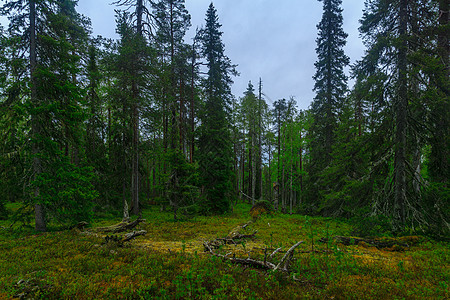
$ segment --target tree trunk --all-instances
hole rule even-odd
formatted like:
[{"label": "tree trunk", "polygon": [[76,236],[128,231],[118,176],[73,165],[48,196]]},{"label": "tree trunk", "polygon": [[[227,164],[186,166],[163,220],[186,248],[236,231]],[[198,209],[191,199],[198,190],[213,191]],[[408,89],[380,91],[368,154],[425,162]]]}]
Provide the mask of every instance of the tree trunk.
[{"label": "tree trunk", "polygon": [[[132,121],[133,133],[132,144],[133,152],[132,163],[132,184],[131,189],[133,214],[138,215],[140,214],[139,203],[139,103],[139,88],[137,82],[133,79],[132,86],[133,101],[132,108]],[[144,9],[143,8],[143,0],[137,0],[136,5],[137,28],[138,36],[142,37],[143,24],[142,21]],[[139,60],[139,57],[135,58],[135,59]]]},{"label": "tree trunk", "polygon": [[258,118],[259,122],[258,127],[259,125],[258,132],[258,182],[257,186],[259,187],[259,198],[262,198],[263,193],[263,189],[262,158],[262,136],[263,132],[262,125],[262,79],[260,78],[259,82],[258,113]]},{"label": "tree trunk", "polygon": [[441,63],[442,63],[441,70],[438,81],[439,89],[441,91],[440,96],[443,100],[439,101],[443,104],[435,103],[432,113],[434,120],[433,136],[431,142],[432,147],[431,152],[431,159],[430,173],[434,181],[444,183],[448,181],[449,171],[449,145],[448,141],[449,131],[448,117],[449,107],[448,100],[447,102],[449,91],[449,74],[450,70],[449,65],[449,48],[448,31],[447,29],[449,17],[449,7],[448,0],[439,0],[439,22],[438,45],[438,52]]},{"label": "tree trunk", "polygon": [[406,37],[407,33],[407,0],[400,0],[399,26],[399,30],[401,42],[398,53],[398,64],[399,86],[395,109],[396,113],[395,158],[395,204],[398,211],[400,226],[404,226],[406,216],[405,212],[406,194],[406,138],[407,116],[408,103],[407,86],[407,41]]},{"label": "tree trunk", "polygon": [[[35,73],[37,65],[36,46],[36,11],[35,0],[30,0],[30,13],[29,17],[30,23],[30,65],[31,87],[31,101],[34,108],[38,107],[39,103],[37,93],[37,86]],[[37,140],[40,134],[40,128],[39,119],[36,115],[36,111],[31,117],[32,129],[32,141],[33,163],[34,179],[42,173],[42,166],[40,158],[38,156],[41,152],[39,144]],[[45,212],[42,204],[36,202],[35,207],[35,231],[45,232],[46,230]],[[34,196],[36,200],[39,196],[40,191],[38,187],[34,187]]]},{"label": "tree trunk", "polygon": [[251,191],[252,203],[253,206],[255,203],[256,183],[256,171],[257,167],[256,165],[258,160],[257,156],[256,145],[256,140],[255,131],[254,129],[251,136],[252,142],[252,167],[252,187]]},{"label": "tree trunk", "polygon": [[190,143],[190,163],[192,164],[194,160],[194,131],[195,129],[194,112],[195,88],[195,69],[196,59],[195,42],[195,38],[193,44],[192,49],[192,53],[191,76],[191,93],[190,114],[190,124],[191,128]]}]

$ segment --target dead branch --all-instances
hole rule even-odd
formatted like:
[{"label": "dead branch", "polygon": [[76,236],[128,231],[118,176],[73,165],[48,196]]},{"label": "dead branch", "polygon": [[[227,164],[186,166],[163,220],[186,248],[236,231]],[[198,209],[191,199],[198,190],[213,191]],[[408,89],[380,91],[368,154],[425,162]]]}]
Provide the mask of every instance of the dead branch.
[{"label": "dead branch", "polygon": [[[278,264],[277,266],[273,263],[266,260],[267,256],[265,255],[264,261],[255,260],[250,258],[251,257],[245,258],[236,258],[233,254],[233,258],[228,256],[232,253],[228,253],[225,255],[214,252],[213,248],[216,248],[215,244],[210,242],[205,242],[203,243],[205,250],[214,256],[222,258],[228,260],[233,263],[238,264],[255,267],[256,268],[267,270],[277,271],[277,270],[289,273],[289,267],[294,251],[303,241],[300,241],[291,247],[286,253]],[[271,254],[274,254],[282,248],[278,248]],[[215,242],[215,240],[211,242]]]},{"label": "dead branch", "polygon": [[144,230],[139,230],[141,231],[136,231],[128,233],[123,236],[123,242],[126,242],[131,240],[139,236],[145,235],[148,232]]},{"label": "dead branch", "polygon": [[289,266],[290,262],[290,258],[291,259],[293,255],[293,251],[301,244],[303,243],[303,241],[299,241],[290,248],[286,253],[278,264],[273,271],[277,271],[286,260],[286,262],[284,265],[283,269],[287,270]]},{"label": "dead branch", "polygon": [[222,241],[224,245],[225,244],[238,244],[236,243],[240,241],[239,240],[250,238],[254,238],[257,232],[258,231],[256,231],[251,234],[247,235],[243,235],[238,233],[230,238],[217,238],[216,241]]},{"label": "dead branch", "polygon": [[270,256],[271,259],[277,252],[278,254],[279,250],[280,252],[282,248],[280,247],[276,249],[275,249],[271,255]]},{"label": "dead branch", "polygon": [[208,242],[204,242],[203,244],[205,248],[211,255],[225,259],[237,264],[246,265],[251,266],[257,268],[269,270],[275,268],[274,264],[270,262],[265,262],[256,260],[249,258],[245,258],[247,259],[232,257],[228,257],[229,254],[225,255],[220,254],[213,251]]}]

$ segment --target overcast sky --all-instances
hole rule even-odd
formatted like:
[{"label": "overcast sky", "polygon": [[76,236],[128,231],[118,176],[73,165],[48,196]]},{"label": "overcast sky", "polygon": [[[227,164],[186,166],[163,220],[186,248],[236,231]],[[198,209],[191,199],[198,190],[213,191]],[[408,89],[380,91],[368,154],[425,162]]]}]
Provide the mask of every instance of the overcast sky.
[{"label": "overcast sky", "polygon": [[[300,109],[307,109],[314,97],[313,87],[314,83],[312,77],[315,73],[314,62],[318,59],[315,52],[317,32],[316,26],[322,17],[322,2],[315,0],[215,0],[213,2],[217,10],[222,28],[226,54],[234,64],[238,65],[239,77],[234,78],[233,92],[236,97],[241,97],[247,86],[250,79],[256,87],[260,76],[263,82],[263,91],[269,104],[278,99],[294,96]],[[87,16],[92,20],[94,35],[100,35],[110,38],[116,38],[115,29],[114,6],[109,4],[114,0],[79,0],[78,11]],[[359,25],[358,21],[361,17],[364,4],[364,0],[343,0],[344,31],[349,35],[345,51],[353,63],[362,56],[364,48],[359,36],[358,29]],[[211,0],[186,0],[186,7],[191,15],[192,28],[188,36],[188,43],[196,27],[204,26],[205,14]]]}]

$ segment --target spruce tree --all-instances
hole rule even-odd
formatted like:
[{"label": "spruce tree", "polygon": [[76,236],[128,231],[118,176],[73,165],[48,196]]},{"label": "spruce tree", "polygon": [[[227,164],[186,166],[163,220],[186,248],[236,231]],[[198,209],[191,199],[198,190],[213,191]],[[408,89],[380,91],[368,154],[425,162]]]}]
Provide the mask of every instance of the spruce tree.
[{"label": "spruce tree", "polygon": [[315,64],[316,72],[313,78],[315,81],[314,89],[316,95],[312,104],[312,111],[314,115],[313,133],[315,137],[315,141],[312,145],[312,166],[316,173],[327,166],[331,159],[331,154],[332,148],[335,142],[335,131],[337,127],[338,115],[347,90],[347,77],[344,73],[344,67],[349,64],[349,59],[345,54],[343,49],[346,44],[347,35],[343,30],[343,21],[341,4],[342,0],[318,0],[323,2],[323,14],[322,19],[317,27],[318,31],[317,46],[316,51],[319,58]]},{"label": "spruce tree", "polygon": [[199,161],[203,186],[205,191],[206,202],[203,207],[206,213],[223,213],[229,210],[232,192],[233,166],[232,149],[230,133],[230,107],[232,98],[230,85],[232,84],[231,75],[235,72],[234,67],[224,52],[224,45],[221,38],[222,34],[216,10],[211,2],[207,11],[205,28],[201,32],[202,54],[206,61],[207,74],[203,81],[205,100],[201,122],[199,145]]},{"label": "spruce tree", "polygon": [[[438,5],[444,4],[436,1],[407,1],[403,0],[389,1],[373,0],[367,2],[360,28],[367,49],[365,57],[357,64],[355,69],[360,87],[367,92],[365,98],[371,102],[369,146],[371,145],[371,163],[368,167],[372,188],[372,213],[388,215],[395,231],[403,231],[405,226],[417,228],[426,224],[442,232],[450,228],[445,219],[445,193],[432,191],[436,186],[425,181],[423,176],[433,175],[434,171],[441,172],[446,160],[438,156],[446,151],[445,140],[448,133],[445,123],[448,104],[448,71],[445,66],[445,57],[439,57],[442,53],[439,20],[442,13],[438,9]],[[427,141],[433,150],[428,154]],[[428,170],[422,167],[428,163]],[[431,192],[428,198],[424,192]]]},{"label": "spruce tree", "polygon": [[258,123],[257,125],[258,100],[255,94],[254,88],[251,82],[249,82],[247,89],[244,93],[244,96],[241,100],[240,106],[241,108],[242,117],[244,121],[244,130],[246,131],[248,144],[246,145],[246,149],[248,149],[248,158],[247,162],[248,170],[248,191],[246,191],[247,195],[251,198],[252,204],[253,205],[256,198],[256,186],[257,148],[257,139]]},{"label": "spruce tree", "polygon": [[310,132],[311,136],[309,168],[310,172],[308,187],[308,196],[310,203],[317,203],[320,192],[319,191],[327,187],[321,182],[320,175],[323,170],[330,164],[332,157],[332,150],[336,140],[336,131],[341,107],[347,91],[347,77],[344,72],[344,67],[349,64],[349,59],[345,54],[343,49],[346,43],[347,34],[343,30],[343,21],[341,4],[342,0],[319,0],[323,2],[323,15],[321,20],[317,27],[318,31],[317,46],[316,51],[318,56],[318,60],[315,64],[316,72],[313,78],[315,81],[314,89],[316,95],[311,106],[311,109],[314,120]]},{"label": "spruce tree", "polygon": [[92,175],[90,168],[83,164],[82,137],[83,124],[85,119],[82,90],[77,81],[80,71],[80,59],[87,36],[85,28],[81,23],[87,24],[75,10],[75,1],[67,0],[58,1],[11,1],[4,5],[1,12],[12,15],[9,30],[12,36],[21,37],[21,44],[16,45],[23,56],[29,59],[29,70],[23,69],[21,73],[29,77],[29,86],[19,92],[25,96],[26,109],[30,117],[29,137],[24,141],[30,146],[30,151],[24,154],[30,158],[25,162],[31,164],[32,176],[27,184],[30,188],[26,203],[35,205],[35,227],[37,231],[45,231],[48,218],[52,217],[63,223],[71,223],[90,219],[92,201],[96,194],[91,185]]}]

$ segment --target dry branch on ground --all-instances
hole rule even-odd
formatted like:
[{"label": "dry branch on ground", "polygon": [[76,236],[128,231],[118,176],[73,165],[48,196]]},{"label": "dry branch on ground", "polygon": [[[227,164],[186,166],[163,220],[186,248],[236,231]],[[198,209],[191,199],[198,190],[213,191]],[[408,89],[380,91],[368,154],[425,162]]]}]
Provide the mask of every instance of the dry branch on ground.
[{"label": "dry branch on ground", "polygon": [[113,225],[110,226],[93,228],[92,231],[104,233],[118,233],[133,229],[134,228],[139,224],[142,222],[145,222],[145,219],[141,219],[139,218],[133,221],[123,222]]}]

